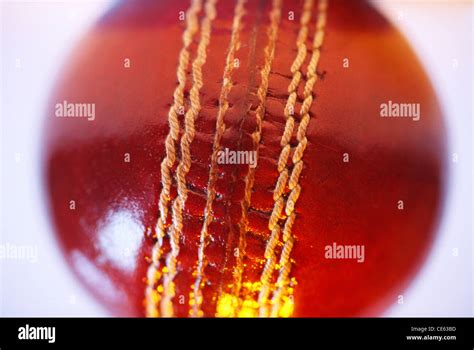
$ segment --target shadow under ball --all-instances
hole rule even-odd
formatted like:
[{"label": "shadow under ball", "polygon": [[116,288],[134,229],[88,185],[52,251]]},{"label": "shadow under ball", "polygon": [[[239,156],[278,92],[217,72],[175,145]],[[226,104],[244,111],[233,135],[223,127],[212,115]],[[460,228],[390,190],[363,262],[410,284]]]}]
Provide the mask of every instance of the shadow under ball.
[{"label": "shadow under ball", "polygon": [[[301,190],[294,209],[295,220],[291,232],[294,242],[290,256],[289,299],[293,303],[284,316],[377,316],[397,301],[424,261],[433,240],[442,204],[444,181],[445,134],[441,112],[429,80],[406,41],[391,24],[364,1],[329,1],[314,85],[301,174],[297,180]],[[177,69],[187,21],[179,17],[191,7],[188,1],[142,1],[119,2],[91,29],[68,58],[50,100],[45,129],[44,176],[51,218],[64,255],[76,275],[113,315],[146,316],[147,273],[156,239],[162,178],[162,162],[166,155],[165,140],[170,130],[168,116],[178,82]],[[251,199],[243,213],[249,164],[217,164],[214,199],[204,250],[200,316],[219,316],[230,308],[230,316],[238,315],[247,299],[245,315],[258,315],[262,273],[269,257],[265,253],[272,231],[267,227],[275,205],[274,191],[280,172],[277,165],[282,149],[281,140],[288,117],[285,112],[289,96],[288,87],[295,73],[289,70],[298,52],[297,41],[304,1],[283,1],[279,13],[273,58],[267,57],[274,2],[247,0],[242,17],[231,88],[226,96],[227,106],[220,148],[246,152],[257,149],[253,135],[259,127],[257,114],[263,111]],[[195,134],[190,147],[191,165],[186,175],[187,198],[182,214],[172,308],[175,316],[190,316],[206,202],[216,123],[237,2],[218,1],[202,68],[203,85],[199,90],[200,108],[195,120]],[[293,155],[298,143],[296,132],[302,117],[299,112],[304,100],[316,21],[320,12],[316,0],[310,12],[305,61],[301,66],[302,78],[296,90],[294,134],[289,142]],[[94,103],[95,118],[56,117],[58,103]],[[192,107],[193,66],[200,42],[199,30],[189,46],[190,57],[184,91],[185,111]],[[380,116],[382,104],[419,103],[420,118]],[[330,259],[326,253],[335,247],[351,245],[365,248],[363,259]],[[269,281],[273,295],[279,271],[278,263],[285,245],[281,236],[273,250],[277,261]],[[263,99],[259,99],[263,69],[270,58],[271,66]],[[172,249],[167,234],[162,244],[161,272]],[[236,270],[241,253],[241,282],[235,297]],[[240,307],[219,304],[225,296],[240,303]],[[177,198],[177,181],[172,180],[170,204]],[[177,142],[177,159],[171,170],[175,173],[182,155]],[[185,133],[184,116],[179,113],[180,137]],[[204,4],[197,16],[200,24],[206,14]],[[287,184],[281,197],[287,201],[291,192]],[[282,227],[288,218],[284,212],[277,220]],[[294,166],[290,156],[286,166],[290,174]],[[170,210],[166,230],[173,224]]]}]

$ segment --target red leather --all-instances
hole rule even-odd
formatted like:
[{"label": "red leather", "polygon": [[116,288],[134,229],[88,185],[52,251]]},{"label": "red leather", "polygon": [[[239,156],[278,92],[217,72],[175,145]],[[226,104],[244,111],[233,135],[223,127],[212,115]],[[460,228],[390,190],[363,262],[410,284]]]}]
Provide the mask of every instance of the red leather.
[{"label": "red leather", "polygon": [[[310,123],[307,132],[308,141],[300,183],[303,189],[296,205],[292,276],[296,279],[294,316],[347,316],[378,315],[402,293],[425,259],[433,240],[442,205],[444,172],[445,135],[440,109],[430,84],[418,60],[404,38],[379,14],[364,1],[330,1]],[[176,71],[185,22],[177,20],[179,11],[187,11],[188,1],[131,1],[118,4],[95,25],[71,54],[52,95],[45,128],[44,176],[52,222],[68,263],[88,288],[115,315],[143,316],[146,271],[154,239],[161,185],[160,164],[165,154],[164,141],[169,129],[167,116],[177,82]],[[218,5],[206,62],[203,67],[202,109],[196,121],[196,137],[191,147],[192,165],[186,180],[191,190],[186,205],[175,294],[186,297],[183,305],[174,300],[177,316],[188,316],[188,300],[197,254],[219,97],[235,2],[221,1]],[[247,238],[246,278],[257,281],[261,273],[261,261],[269,234],[267,224],[273,205],[272,193],[278,174],[276,164],[281,148],[279,142],[284,129],[284,111],[291,74],[289,68],[295,57],[302,1],[284,1],[270,78],[259,158],[252,197]],[[240,68],[235,71],[222,147],[252,150],[251,134],[255,128],[256,91],[259,85],[271,3],[248,0],[239,50]],[[244,165],[220,165],[210,242],[205,251],[208,261],[203,307],[204,315],[214,316],[218,289],[231,282],[244,181],[248,168]],[[96,120],[54,117],[54,105],[63,101],[96,103]],[[408,118],[380,118],[380,104],[389,101],[421,104],[421,118],[416,122]],[[365,245],[365,261],[324,259],[325,247],[334,243]],[[288,11],[295,11],[295,21],[288,20]],[[397,208],[398,200],[404,200],[404,211]],[[123,68],[126,57],[130,59],[131,68]],[[76,210],[70,210],[70,200],[75,200]],[[349,58],[349,69],[342,66],[345,58]],[[349,162],[343,162],[343,153],[349,153]],[[124,162],[125,153],[130,154],[130,162]]]}]

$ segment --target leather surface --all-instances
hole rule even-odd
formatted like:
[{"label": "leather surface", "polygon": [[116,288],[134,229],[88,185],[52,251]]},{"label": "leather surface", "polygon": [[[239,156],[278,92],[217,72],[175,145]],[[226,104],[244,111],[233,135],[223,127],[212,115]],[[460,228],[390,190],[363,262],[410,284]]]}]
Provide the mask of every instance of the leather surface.
[{"label": "leather surface", "polygon": [[[300,183],[302,190],[296,206],[292,276],[298,282],[294,289],[295,316],[347,316],[376,315],[395,302],[424,260],[434,236],[443,196],[444,126],[435,95],[420,64],[405,40],[393,27],[365,2],[330,1],[325,32],[307,135],[308,140]],[[165,153],[164,141],[169,129],[167,116],[177,82],[176,73],[184,22],[177,20],[178,12],[188,10],[187,1],[137,2],[119,3],[93,27],[72,53],[54,91],[46,118],[44,168],[51,218],[68,262],[85,285],[116,315],[144,316],[145,279],[158,215],[161,173],[160,165]],[[175,311],[178,316],[187,316],[202,222],[218,104],[235,2],[220,1],[202,74],[204,83],[200,95],[202,108],[196,121],[196,136],[191,146],[192,164],[187,178],[189,197],[186,203],[176,286]],[[285,120],[284,112],[291,78],[290,66],[295,57],[302,1],[284,1],[269,82],[258,162],[249,212],[244,280],[259,281],[265,247],[270,234],[267,225],[274,203],[272,194],[278,176],[277,163]],[[249,0],[246,6],[239,52],[240,68],[235,70],[221,146],[241,150],[251,150],[260,73],[264,60],[271,2]],[[239,235],[240,205],[243,198],[247,165],[222,164],[218,166],[217,197],[213,205],[214,221],[210,227],[210,238],[205,251],[207,261],[203,308],[205,316],[214,316],[218,294],[230,289]],[[96,119],[92,120],[54,117],[54,105],[63,101],[96,103]],[[389,101],[421,104],[421,119],[415,122],[409,118],[380,118],[380,104]],[[325,246],[335,243],[365,245],[365,262],[325,259]],[[288,11],[295,11],[295,21],[288,20]],[[131,68],[124,68],[124,58],[130,58]],[[404,200],[404,211],[397,208],[398,200]],[[301,104],[303,90],[299,89],[297,107]],[[76,210],[70,210],[70,200],[75,200]],[[342,66],[345,58],[349,59],[349,69]],[[349,162],[343,162],[344,152],[349,155]],[[194,53],[198,45],[195,41],[190,48]],[[130,155],[130,162],[123,161],[126,154]]]}]

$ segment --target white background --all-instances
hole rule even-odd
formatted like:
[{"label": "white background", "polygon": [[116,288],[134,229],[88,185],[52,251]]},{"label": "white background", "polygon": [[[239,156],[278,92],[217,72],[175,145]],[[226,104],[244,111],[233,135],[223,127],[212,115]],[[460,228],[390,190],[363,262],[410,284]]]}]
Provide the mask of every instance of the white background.
[{"label": "white background", "polygon": [[[46,214],[39,172],[40,167],[41,135],[45,103],[66,55],[85,31],[110,5],[110,1],[8,1],[0,0],[0,63],[1,69],[0,168],[0,243],[33,247],[38,253],[37,261],[30,259],[0,259],[0,316],[108,316],[107,312],[97,303],[74,277],[62,258]],[[449,135],[449,181],[444,213],[440,223],[438,238],[422,270],[403,294],[403,304],[394,303],[385,316],[473,316],[473,206],[473,122],[472,87],[473,39],[472,24],[474,9],[472,1],[398,1],[380,0],[373,2],[407,37],[423,63],[434,85],[443,108]],[[453,153],[458,154],[458,162],[452,162]]]}]

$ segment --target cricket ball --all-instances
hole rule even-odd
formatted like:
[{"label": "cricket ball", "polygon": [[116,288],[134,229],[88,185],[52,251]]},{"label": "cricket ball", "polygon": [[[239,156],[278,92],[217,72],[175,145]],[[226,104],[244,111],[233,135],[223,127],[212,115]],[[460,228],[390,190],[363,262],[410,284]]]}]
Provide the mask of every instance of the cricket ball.
[{"label": "cricket ball", "polygon": [[390,305],[395,303],[420,268],[434,239],[443,198],[445,141],[444,125],[438,102],[422,66],[402,35],[366,1],[285,0],[194,0],[152,1],[120,1],[94,25],[69,56],[49,102],[45,126],[44,179],[50,216],[65,258],[78,278],[116,316],[210,317],[365,316],[379,315]]}]

